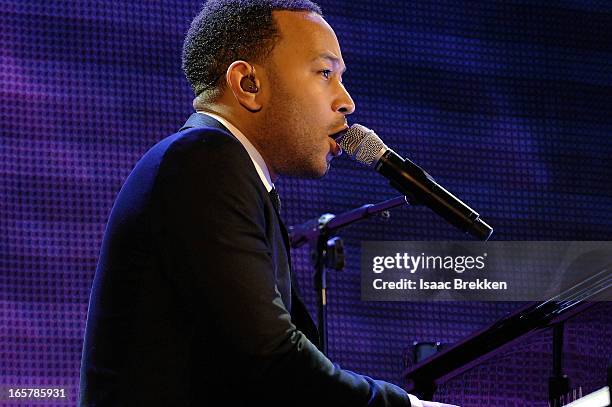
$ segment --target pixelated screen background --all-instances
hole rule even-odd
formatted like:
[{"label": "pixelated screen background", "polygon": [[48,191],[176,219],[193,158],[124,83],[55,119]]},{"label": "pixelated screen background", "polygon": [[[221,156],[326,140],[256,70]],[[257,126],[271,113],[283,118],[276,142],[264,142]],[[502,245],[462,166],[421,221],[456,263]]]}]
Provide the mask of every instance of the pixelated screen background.
[{"label": "pixelated screen background", "polygon": [[[358,108],[348,121],[372,127],[393,150],[423,166],[445,187],[478,211],[495,229],[495,240],[610,240],[612,228],[612,2],[568,0],[556,1],[320,1],[325,17],[337,33],[348,69],[343,79]],[[76,402],[81,351],[89,294],[104,229],[115,196],[139,157],[155,143],[178,129],[191,112],[192,95],[180,68],[181,42],[200,1],[0,1],[0,373],[0,386],[66,387],[69,405]],[[343,272],[329,272],[329,355],[343,367],[402,385],[414,341],[453,343],[520,307],[517,303],[420,302],[361,302],[360,295],[359,249],[361,240],[462,240],[467,238],[423,206],[392,209],[390,219],[370,219],[341,231],[348,261]],[[437,398],[468,406],[546,406],[547,380],[551,373],[551,334],[547,329],[516,344],[438,389]],[[366,203],[378,202],[398,195],[381,176],[344,156],[334,161],[330,174],[322,180],[281,179],[276,185],[282,197],[285,223],[293,226],[328,212],[337,214]],[[566,324],[565,369],[573,385],[590,392],[605,385],[605,370],[612,348],[610,303],[601,303]],[[292,256],[309,310],[315,311],[310,254],[306,246]]]}]

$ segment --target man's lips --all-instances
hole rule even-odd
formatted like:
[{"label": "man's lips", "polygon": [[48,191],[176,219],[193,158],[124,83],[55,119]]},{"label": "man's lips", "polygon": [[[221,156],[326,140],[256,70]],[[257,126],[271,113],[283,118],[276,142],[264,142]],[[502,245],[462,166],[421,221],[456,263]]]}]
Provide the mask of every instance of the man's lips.
[{"label": "man's lips", "polygon": [[334,157],[340,156],[342,153],[342,149],[339,144],[339,140],[344,136],[348,129],[348,125],[345,125],[338,131],[328,136],[334,140],[334,141],[332,149],[332,153]]},{"label": "man's lips", "polygon": [[345,134],[349,128],[348,125],[344,125],[340,130],[330,135],[331,138],[338,142]]}]

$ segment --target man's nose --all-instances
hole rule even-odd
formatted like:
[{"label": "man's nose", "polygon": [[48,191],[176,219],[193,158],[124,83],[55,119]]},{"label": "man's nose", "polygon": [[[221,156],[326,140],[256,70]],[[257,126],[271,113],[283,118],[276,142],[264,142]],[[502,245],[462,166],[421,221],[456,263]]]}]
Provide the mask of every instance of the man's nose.
[{"label": "man's nose", "polygon": [[344,115],[348,115],[352,114],[355,110],[355,104],[353,100],[348,92],[342,83],[340,83],[340,94],[334,107],[334,111],[337,111],[344,114]]}]

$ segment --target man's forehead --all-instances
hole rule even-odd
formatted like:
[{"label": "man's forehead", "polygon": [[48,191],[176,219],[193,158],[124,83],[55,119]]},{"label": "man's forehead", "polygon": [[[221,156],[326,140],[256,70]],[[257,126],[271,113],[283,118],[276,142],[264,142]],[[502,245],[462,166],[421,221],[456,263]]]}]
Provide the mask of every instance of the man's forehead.
[{"label": "man's forehead", "polygon": [[304,27],[310,24],[321,24],[329,26],[322,16],[316,13],[311,11],[289,10],[274,10],[272,13],[273,17],[279,25],[284,25],[290,28],[297,28],[300,26]]},{"label": "man's forehead", "polygon": [[333,30],[325,20],[318,14],[311,12],[287,11],[275,11],[274,16],[279,30],[280,40],[277,46],[286,47],[305,54],[310,59],[325,59],[331,62],[339,62],[343,67],[343,63],[338,42],[335,34]]},{"label": "man's forehead", "polygon": [[[338,48],[338,43],[334,31],[324,19],[318,14],[311,12],[285,11],[275,11],[274,15],[280,36],[282,41],[284,39],[292,43],[292,45],[298,44],[305,46],[316,48],[327,47]],[[333,49],[330,51],[337,51]]]}]

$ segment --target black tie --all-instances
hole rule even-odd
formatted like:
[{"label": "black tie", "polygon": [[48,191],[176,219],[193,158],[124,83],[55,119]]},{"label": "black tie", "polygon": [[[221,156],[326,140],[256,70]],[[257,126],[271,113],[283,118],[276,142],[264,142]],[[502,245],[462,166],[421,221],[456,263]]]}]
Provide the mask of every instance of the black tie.
[{"label": "black tie", "polygon": [[273,187],[271,191],[269,193],[270,198],[274,207],[278,214],[280,214],[281,207],[281,203],[279,195],[274,187]]}]

